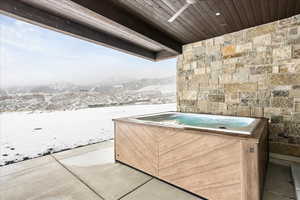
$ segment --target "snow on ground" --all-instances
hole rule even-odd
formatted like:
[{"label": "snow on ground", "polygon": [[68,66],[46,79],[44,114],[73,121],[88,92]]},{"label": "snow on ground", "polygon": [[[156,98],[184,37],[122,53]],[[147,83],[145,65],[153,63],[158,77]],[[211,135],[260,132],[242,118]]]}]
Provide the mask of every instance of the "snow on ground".
[{"label": "snow on ground", "polygon": [[172,111],[176,110],[176,104],[161,104],[159,105],[135,105],[85,109],[73,111],[38,112],[31,113],[27,112],[3,113],[0,114],[0,166],[6,164],[40,156],[54,152],[111,139],[113,138],[113,126],[112,119],[121,117],[167,111]]}]

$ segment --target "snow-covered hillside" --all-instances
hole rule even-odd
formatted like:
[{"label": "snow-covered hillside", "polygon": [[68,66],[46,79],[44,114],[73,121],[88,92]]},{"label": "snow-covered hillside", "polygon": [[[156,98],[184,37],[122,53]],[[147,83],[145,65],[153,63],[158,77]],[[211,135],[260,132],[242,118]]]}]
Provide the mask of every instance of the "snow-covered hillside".
[{"label": "snow-covered hillside", "polygon": [[74,111],[39,112],[30,113],[26,112],[4,113],[0,114],[0,166],[6,164],[47,154],[53,152],[55,152],[88,144],[94,143],[113,138],[113,126],[112,119],[121,117],[167,111],[172,111],[176,109],[176,104],[161,104],[159,105],[141,105],[123,106],[85,109]]},{"label": "snow-covered hillside", "polygon": [[138,92],[153,91],[158,91],[164,94],[167,93],[172,93],[176,94],[176,85],[174,84],[169,84],[165,85],[155,85],[147,86],[139,90],[138,91]]}]

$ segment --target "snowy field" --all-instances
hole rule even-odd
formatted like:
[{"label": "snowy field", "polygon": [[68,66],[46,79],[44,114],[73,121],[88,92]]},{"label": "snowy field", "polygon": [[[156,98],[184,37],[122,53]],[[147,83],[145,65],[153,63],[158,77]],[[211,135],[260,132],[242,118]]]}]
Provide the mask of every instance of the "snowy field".
[{"label": "snowy field", "polygon": [[176,111],[176,104],[163,104],[161,105],[138,105],[111,107],[85,109],[74,111],[38,112],[31,113],[29,112],[0,113],[0,166],[3,165],[60,151],[80,146],[94,143],[113,138],[113,126],[112,119],[121,117],[167,111]]}]

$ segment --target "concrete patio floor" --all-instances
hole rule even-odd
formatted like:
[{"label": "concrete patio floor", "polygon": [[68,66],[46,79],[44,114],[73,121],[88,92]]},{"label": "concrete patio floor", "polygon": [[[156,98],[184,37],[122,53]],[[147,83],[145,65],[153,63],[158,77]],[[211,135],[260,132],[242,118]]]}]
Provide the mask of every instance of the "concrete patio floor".
[{"label": "concrete patio floor", "polygon": [[[172,200],[176,199],[181,200],[196,200],[200,198],[156,179],[122,164],[114,162],[113,149],[113,141],[107,141],[101,143],[71,150],[18,163],[6,166],[0,168],[0,200],[7,200],[104,200]],[[267,178],[265,189],[264,200],[288,200],[295,199],[295,194],[289,167],[276,163],[270,163]]]}]

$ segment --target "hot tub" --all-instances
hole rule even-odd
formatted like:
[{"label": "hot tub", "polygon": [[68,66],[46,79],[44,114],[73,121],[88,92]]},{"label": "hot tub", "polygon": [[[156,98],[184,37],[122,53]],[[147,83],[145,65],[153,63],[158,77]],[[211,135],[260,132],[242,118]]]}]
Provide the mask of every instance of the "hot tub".
[{"label": "hot tub", "polygon": [[178,128],[184,128],[208,130],[214,131],[225,132],[231,134],[241,134],[250,135],[254,131],[258,124],[260,120],[259,119],[244,117],[237,117],[216,115],[200,114],[181,113],[175,112],[171,112],[167,113],[163,113],[140,116],[131,119],[136,120],[145,123],[149,123],[165,126],[172,126]]},{"label": "hot tub", "polygon": [[115,119],[115,159],[120,162],[128,165],[176,186],[198,195],[204,199],[215,200],[260,200],[262,193],[265,173],[268,160],[268,121],[263,118],[238,117],[215,115],[172,112],[154,114]]}]

